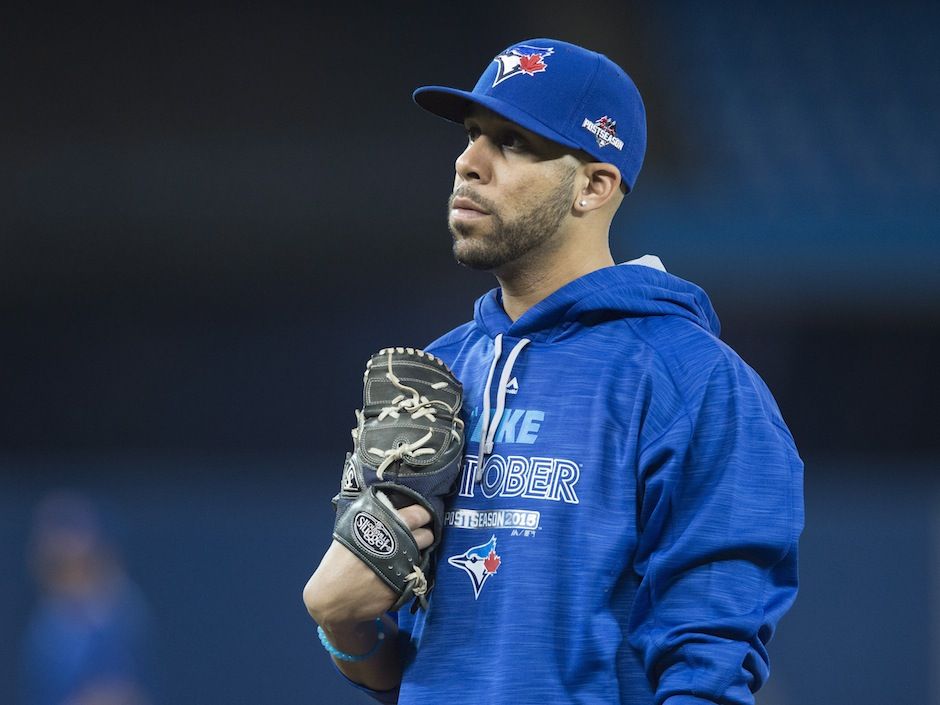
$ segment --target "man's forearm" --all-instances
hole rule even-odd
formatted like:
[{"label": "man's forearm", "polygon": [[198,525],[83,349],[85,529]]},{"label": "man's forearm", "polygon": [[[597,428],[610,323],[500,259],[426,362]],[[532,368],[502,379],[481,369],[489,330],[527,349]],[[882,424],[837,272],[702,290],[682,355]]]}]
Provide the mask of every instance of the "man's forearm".
[{"label": "man's forearm", "polygon": [[[383,621],[384,637],[373,655],[362,661],[348,661],[333,657],[334,662],[339,670],[349,679],[372,690],[384,691],[396,688],[401,683],[402,671],[401,655],[398,644],[398,631],[396,623],[387,614],[379,618]],[[323,630],[332,645],[338,650],[351,655],[366,654],[375,647],[379,638],[379,631],[375,620],[356,624],[333,627],[322,625]]]},{"label": "man's forearm", "polygon": [[[377,691],[393,690],[400,684],[402,677],[402,658],[397,625],[387,613],[396,600],[396,595],[372,569],[340,543],[333,540],[315,572],[304,587],[303,598],[310,616],[319,624],[334,649],[356,657],[370,652],[378,641],[377,614],[384,627],[384,638],[374,653],[359,661],[348,661],[332,657],[338,669],[351,681]],[[426,509],[416,504],[398,510],[399,516],[413,534],[419,550],[431,545],[433,534],[426,526],[431,518]]]}]

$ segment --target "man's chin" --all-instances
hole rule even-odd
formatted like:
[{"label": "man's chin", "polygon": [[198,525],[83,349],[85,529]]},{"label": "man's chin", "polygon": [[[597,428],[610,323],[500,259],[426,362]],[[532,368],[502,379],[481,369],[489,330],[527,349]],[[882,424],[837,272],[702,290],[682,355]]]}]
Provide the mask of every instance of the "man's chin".
[{"label": "man's chin", "polygon": [[455,238],[486,237],[488,233],[486,231],[484,219],[475,220],[450,218],[448,221],[448,226],[450,231]]},{"label": "man's chin", "polygon": [[472,242],[455,236],[453,248],[453,255],[457,263],[467,268],[479,271],[493,272],[506,264],[505,257],[492,252],[481,251],[481,248],[474,247]]},{"label": "man's chin", "polygon": [[453,244],[452,248],[454,257],[459,264],[473,268],[479,268],[474,264],[484,253],[480,252],[482,241],[486,238],[486,234],[478,231],[461,223],[455,225],[452,221],[449,225],[449,229],[453,238]]}]

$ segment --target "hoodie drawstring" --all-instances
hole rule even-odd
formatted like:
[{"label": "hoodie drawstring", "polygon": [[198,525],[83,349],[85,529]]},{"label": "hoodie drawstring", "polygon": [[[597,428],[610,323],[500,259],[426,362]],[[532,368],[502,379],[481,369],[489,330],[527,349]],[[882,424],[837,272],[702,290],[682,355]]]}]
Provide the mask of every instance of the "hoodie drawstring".
[{"label": "hoodie drawstring", "polygon": [[482,423],[480,435],[478,468],[475,481],[479,482],[481,474],[482,460],[485,456],[486,452],[486,440],[488,433],[488,429],[490,422],[490,392],[492,380],[495,370],[501,355],[502,345],[502,334],[497,334],[494,341],[494,356],[490,368],[484,390],[483,397]]},{"label": "hoodie drawstring", "polygon": [[492,453],[494,441],[505,407],[506,389],[511,376],[513,365],[524,347],[532,341],[523,337],[511,350],[504,368],[501,374],[497,390],[497,400],[492,419],[490,419],[490,391],[493,377],[502,352],[502,334],[498,334],[494,341],[494,356],[489,372],[484,390],[483,409],[483,417],[480,434],[479,455],[475,479],[478,484],[482,479],[485,456]]}]

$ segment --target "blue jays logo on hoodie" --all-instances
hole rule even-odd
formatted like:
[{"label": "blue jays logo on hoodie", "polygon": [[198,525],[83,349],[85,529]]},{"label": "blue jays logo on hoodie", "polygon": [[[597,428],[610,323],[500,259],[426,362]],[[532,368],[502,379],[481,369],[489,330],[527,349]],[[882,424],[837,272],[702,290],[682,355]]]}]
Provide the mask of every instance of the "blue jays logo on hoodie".
[{"label": "blue jays logo on hoodie", "polygon": [[492,86],[494,87],[505,80],[523,74],[530,76],[547,70],[547,64],[543,60],[554,53],[554,49],[550,47],[537,47],[526,45],[518,45],[494,57],[498,65],[497,74]]},{"label": "blue jays logo on hoodie", "polygon": [[472,547],[462,554],[448,558],[448,564],[462,569],[469,575],[475,594],[477,600],[483,586],[490,577],[496,573],[502,561],[496,553],[496,538],[494,534],[487,543]]}]

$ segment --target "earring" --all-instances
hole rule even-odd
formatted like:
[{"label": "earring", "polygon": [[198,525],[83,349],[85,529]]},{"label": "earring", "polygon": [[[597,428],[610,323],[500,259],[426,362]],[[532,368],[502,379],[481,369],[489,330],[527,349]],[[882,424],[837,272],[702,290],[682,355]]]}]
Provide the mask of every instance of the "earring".
[{"label": "earring", "polygon": [[580,206],[583,207],[587,205],[587,201],[583,200],[580,200],[579,203]]}]

